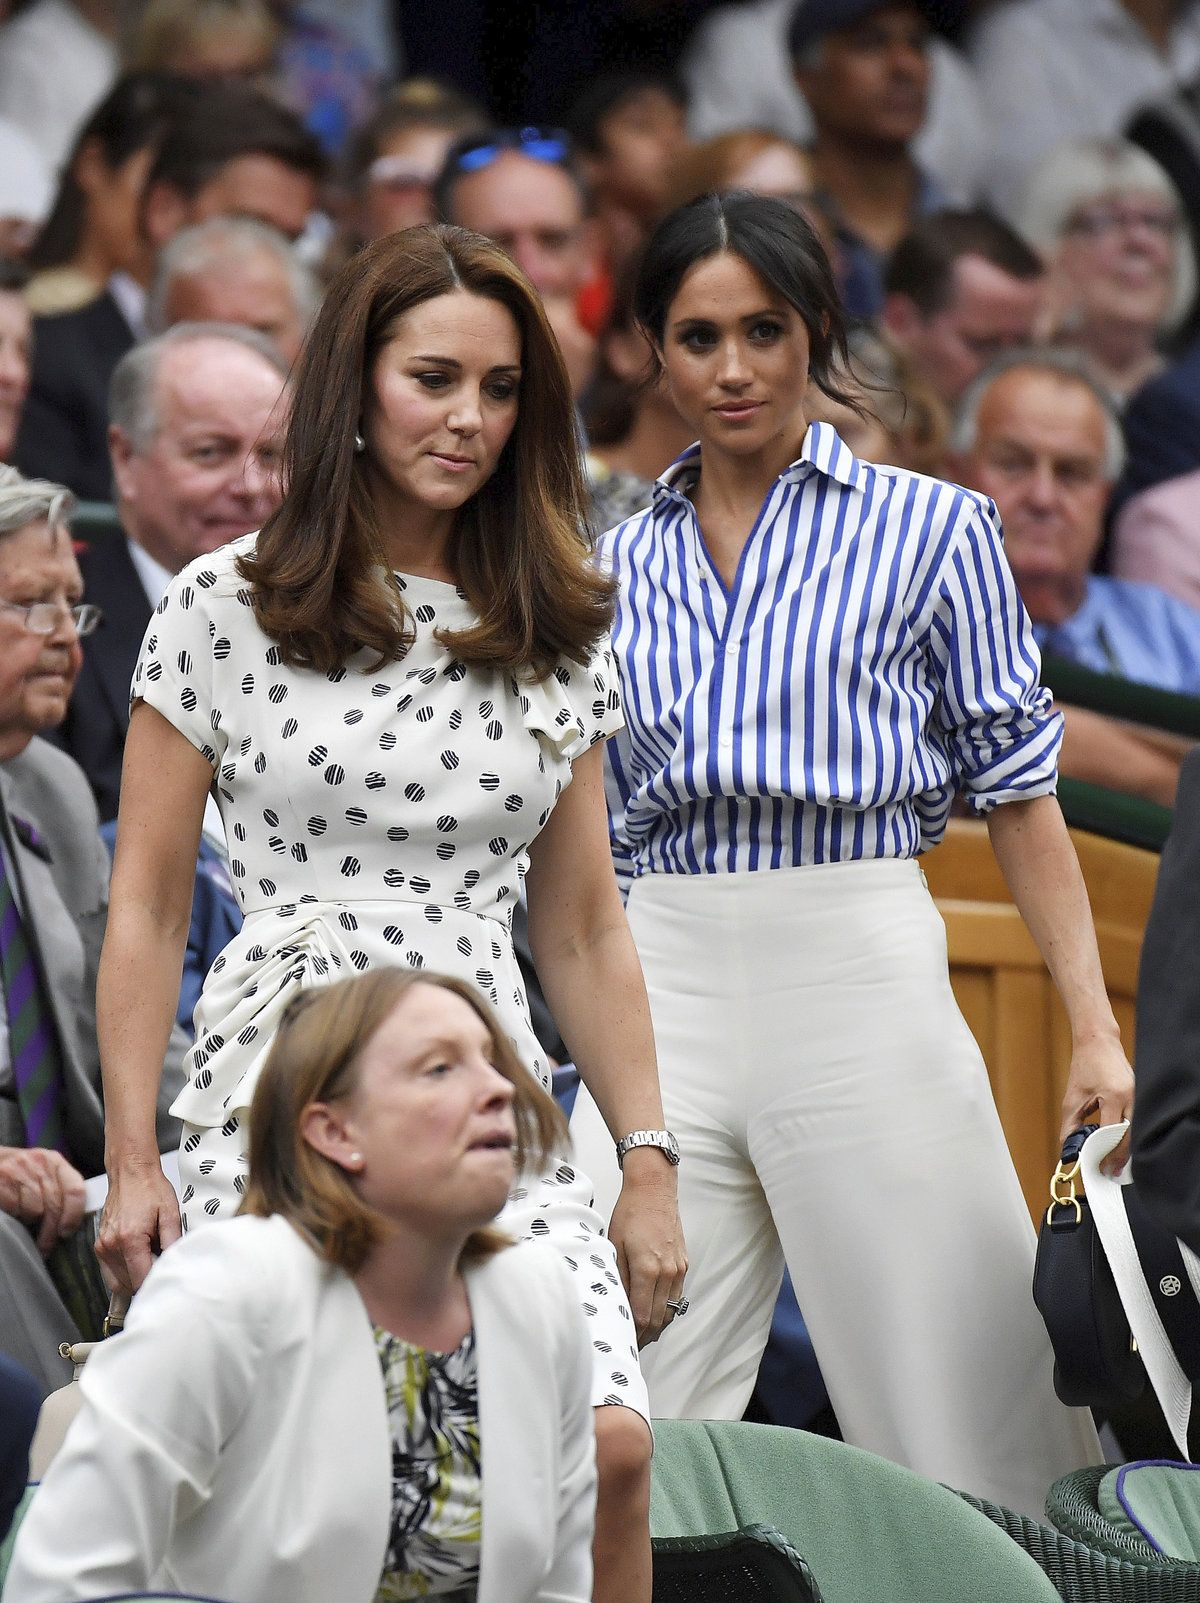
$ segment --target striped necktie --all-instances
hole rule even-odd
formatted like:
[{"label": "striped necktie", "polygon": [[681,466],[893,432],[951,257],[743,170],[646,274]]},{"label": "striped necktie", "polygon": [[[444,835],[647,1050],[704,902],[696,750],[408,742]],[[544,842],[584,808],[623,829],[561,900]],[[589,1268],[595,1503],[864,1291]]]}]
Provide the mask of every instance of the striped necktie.
[{"label": "striped necktie", "polygon": [[36,956],[28,938],[15,898],[5,851],[0,848],[0,971],[7,1009],[9,1050],[18,1103],[24,1120],[27,1145],[65,1150],[64,1109],[64,1082],[58,1037],[39,973]]}]

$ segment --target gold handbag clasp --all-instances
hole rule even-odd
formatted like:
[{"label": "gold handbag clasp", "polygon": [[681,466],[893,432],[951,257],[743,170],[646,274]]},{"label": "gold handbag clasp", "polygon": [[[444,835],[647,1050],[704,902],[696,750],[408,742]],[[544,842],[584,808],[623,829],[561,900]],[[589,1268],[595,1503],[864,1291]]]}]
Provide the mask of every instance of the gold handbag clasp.
[{"label": "gold handbag clasp", "polygon": [[1077,1158],[1066,1164],[1059,1160],[1050,1182],[1051,1205],[1046,1213],[1046,1223],[1052,1226],[1055,1207],[1073,1207],[1075,1211],[1075,1225],[1081,1224],[1082,1218],[1082,1208],[1077,1193],[1076,1183],[1081,1161]]}]

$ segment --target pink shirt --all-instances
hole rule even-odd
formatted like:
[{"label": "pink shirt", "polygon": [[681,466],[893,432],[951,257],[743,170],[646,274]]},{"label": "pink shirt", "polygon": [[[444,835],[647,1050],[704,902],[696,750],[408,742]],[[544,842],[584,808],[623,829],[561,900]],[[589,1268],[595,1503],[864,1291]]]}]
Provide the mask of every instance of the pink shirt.
[{"label": "pink shirt", "polygon": [[1119,514],[1114,529],[1112,572],[1120,577],[1154,584],[1200,609],[1200,469],[1154,486],[1132,497]]}]

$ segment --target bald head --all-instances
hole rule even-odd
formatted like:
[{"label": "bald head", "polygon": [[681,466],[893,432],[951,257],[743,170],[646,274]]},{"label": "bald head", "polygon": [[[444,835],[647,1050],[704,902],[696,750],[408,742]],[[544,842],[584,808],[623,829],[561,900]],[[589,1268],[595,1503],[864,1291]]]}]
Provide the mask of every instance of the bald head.
[{"label": "bald head", "polygon": [[126,532],[169,572],[176,573],[191,560],[257,528],[278,506],[282,492],[280,476],[287,401],[279,359],[249,337],[185,326],[155,340],[141,353],[140,385],[119,382],[130,375],[114,374],[114,402],[109,440],[119,511]]},{"label": "bald head", "polygon": [[1023,599],[1034,621],[1053,628],[1067,621],[1083,602],[1088,574],[1100,543],[1113,466],[1110,412],[1094,386],[1084,377],[1058,367],[1032,364],[1011,366],[986,379],[966,398],[972,415],[959,423],[959,465],[962,481],[994,499],[1004,525],[1006,553]]},{"label": "bald head", "polygon": [[181,323],[211,322],[233,324],[253,329],[270,339],[289,363],[294,362],[319,303],[320,291],[313,273],[300,262],[290,242],[276,230],[249,218],[217,218],[181,231],[162,252],[147,303],[147,325],[156,333]]}]

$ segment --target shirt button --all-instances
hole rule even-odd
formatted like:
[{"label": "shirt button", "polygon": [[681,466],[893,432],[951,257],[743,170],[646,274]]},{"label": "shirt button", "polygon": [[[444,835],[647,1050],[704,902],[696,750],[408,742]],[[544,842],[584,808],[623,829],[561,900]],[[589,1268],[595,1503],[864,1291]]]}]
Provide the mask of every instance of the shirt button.
[{"label": "shirt button", "polygon": [[719,735],[718,744],[720,750],[731,750],[733,742],[731,734],[727,733],[723,733]]}]

